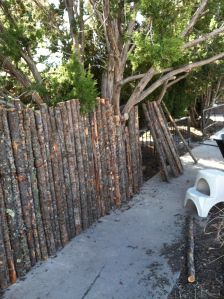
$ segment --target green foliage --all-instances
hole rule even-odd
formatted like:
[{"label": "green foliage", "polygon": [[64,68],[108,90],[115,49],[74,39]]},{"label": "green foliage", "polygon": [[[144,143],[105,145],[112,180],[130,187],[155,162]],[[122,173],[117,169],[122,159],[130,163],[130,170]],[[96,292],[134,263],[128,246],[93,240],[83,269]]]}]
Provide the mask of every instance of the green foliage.
[{"label": "green foliage", "polygon": [[[74,32],[83,32],[85,41],[82,67],[72,53],[72,41],[65,20],[67,13],[64,0],[59,0],[60,5],[50,4],[46,1],[16,0],[3,0],[5,7],[0,6],[0,21],[4,30],[0,30],[0,51],[3,57],[9,57],[13,64],[24,73],[32,83],[30,89],[35,89],[51,104],[73,98],[79,98],[84,111],[90,110],[94,106],[97,93],[95,78],[100,86],[103,71],[107,70],[107,60],[109,55],[104,34],[104,29],[96,15],[92,15],[88,1],[84,1],[84,16],[89,19],[84,24],[84,31],[78,17],[75,21]],[[182,40],[179,35],[185,28],[200,2],[199,0],[128,0],[124,1],[110,0],[109,4],[111,13],[110,17],[117,26],[120,36],[117,42],[119,49],[124,49],[124,44],[130,37],[127,29],[129,21],[135,19],[136,13],[142,20],[136,19],[134,34],[131,34],[131,42],[135,47],[125,66],[124,78],[137,73],[144,73],[152,66],[158,70],[169,67],[177,68],[185,64],[212,56],[223,51],[223,35],[218,37],[213,41],[206,42],[186,51],[181,50],[183,43],[203,35],[219,27],[223,23],[224,7],[224,1],[216,0],[208,1],[206,13],[199,19],[190,34]],[[216,78],[221,74],[212,68],[204,68],[194,72],[190,80],[185,80],[172,87],[168,92],[165,98],[169,107],[173,111],[175,116],[180,116],[185,113],[187,105],[196,97],[203,92],[207,85],[212,81],[211,76]],[[32,57],[35,63],[41,63],[46,67],[41,73],[44,83],[36,84],[30,69],[21,57],[21,49]],[[0,79],[1,89],[6,89],[15,94],[20,94],[24,92],[24,88],[10,77],[4,78],[4,72]],[[122,104],[129,98],[138,81],[134,81],[121,88]],[[49,58],[52,53],[59,53],[63,58],[63,63]],[[96,8],[101,11],[103,6],[103,1],[98,1]],[[148,97],[154,99],[158,96],[159,90]],[[38,51],[42,48],[47,49],[46,53]],[[160,76],[154,76],[152,83]],[[54,65],[60,65],[56,69]]]},{"label": "green foliage", "polygon": [[136,48],[134,53],[130,55],[130,59],[134,70],[144,65],[151,65],[158,69],[165,68],[170,66],[174,63],[180,60],[183,56],[183,51],[180,49],[183,44],[183,40],[177,37],[167,38],[165,37],[161,40],[157,42],[152,43],[149,37],[145,37],[143,34],[135,33],[135,40]]},{"label": "green foliage", "polygon": [[49,104],[55,105],[58,102],[64,101],[76,98],[80,100],[82,111],[86,112],[92,110],[96,102],[97,93],[96,84],[90,71],[85,71],[82,65],[78,61],[74,54],[67,63],[65,63],[56,69],[50,77],[46,81],[46,89],[48,94],[50,95]]},{"label": "green foliage", "polygon": [[195,99],[192,93],[189,93],[188,87],[186,81],[187,80],[184,80],[178,84],[174,86],[169,90],[167,92],[164,98],[164,102],[165,102],[169,110],[173,116],[175,118],[179,118],[188,115],[188,111],[187,109]]}]

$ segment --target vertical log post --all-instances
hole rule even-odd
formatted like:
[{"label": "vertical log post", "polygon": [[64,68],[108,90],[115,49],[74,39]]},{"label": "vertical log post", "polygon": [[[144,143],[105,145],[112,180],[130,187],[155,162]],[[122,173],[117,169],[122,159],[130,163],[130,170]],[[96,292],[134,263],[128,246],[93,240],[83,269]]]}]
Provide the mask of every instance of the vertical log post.
[{"label": "vertical log post", "polygon": [[3,207],[3,200],[4,202],[3,196],[2,187],[0,182],[0,289],[4,289],[8,286],[9,276],[7,262],[7,255],[4,240],[4,224],[5,210],[1,207]]},{"label": "vertical log post", "polygon": [[49,137],[50,137],[50,152],[51,156],[52,172],[54,183],[55,192],[57,209],[57,216],[59,225],[61,242],[62,246],[66,245],[69,239],[68,230],[67,211],[67,207],[65,195],[65,190],[63,172],[62,160],[60,148],[59,143],[59,137],[57,131],[54,113],[54,108],[50,106],[47,116],[48,122],[50,129],[51,133]]},{"label": "vertical log post", "polygon": [[49,189],[51,197],[52,206],[51,221],[54,228],[53,230],[56,249],[60,249],[62,246],[60,236],[60,231],[58,218],[58,214],[56,197],[56,193],[54,183],[53,170],[51,152],[50,150],[51,146],[51,135],[52,135],[49,117],[47,105],[43,103],[40,107],[40,110],[43,127],[43,131],[45,143],[46,161],[48,178],[49,180]]},{"label": "vertical log post", "polygon": [[117,159],[118,169],[120,181],[120,185],[121,201],[126,201],[127,197],[126,196],[126,182],[124,165],[123,161],[124,161],[123,151],[122,144],[122,128],[121,123],[120,116],[116,115],[114,117],[114,121],[116,128],[116,137]]},{"label": "vertical log post", "polygon": [[138,192],[138,185],[139,187],[138,179],[139,181],[138,172],[138,159],[136,159],[136,155],[138,152],[138,148],[136,148],[136,140],[135,121],[135,113],[134,108],[130,111],[129,115],[128,126],[130,144],[131,156],[132,165],[133,181],[133,189],[134,193]]},{"label": "vertical log post", "polygon": [[103,139],[103,125],[101,115],[101,109],[100,104],[101,106],[100,100],[98,100],[98,104],[96,110],[96,119],[98,136],[99,148],[99,156],[101,168],[101,176],[100,187],[102,192],[101,193],[101,202],[102,216],[109,212],[108,200],[108,192],[107,188],[108,182],[107,184],[106,165],[107,161],[106,160],[105,153],[105,149]]},{"label": "vertical log post", "polygon": [[88,226],[89,226],[93,223],[92,204],[91,184],[90,178],[89,165],[88,157],[87,148],[86,138],[88,134],[88,129],[85,124],[85,120],[86,116],[85,115],[81,115],[80,107],[80,103],[78,101],[76,104],[77,110],[77,114],[79,122],[79,132],[81,145],[83,161],[84,173],[84,177],[86,193],[86,200],[88,219]]},{"label": "vertical log post", "polygon": [[5,266],[7,267],[6,272],[7,270],[6,276],[7,280],[7,284],[6,285],[4,280],[2,285],[0,286],[2,289],[8,286],[8,283],[15,283],[17,278],[14,261],[13,258],[13,254],[11,245],[10,240],[8,225],[6,217],[6,211],[4,201],[4,191],[3,193],[1,182],[0,185],[0,204],[1,222],[1,226],[3,238],[4,245],[6,258],[7,265]]},{"label": "vertical log post", "polygon": [[133,194],[133,180],[132,163],[131,150],[130,143],[129,132],[128,127],[125,127],[125,137],[126,153],[127,161],[128,179],[128,194],[130,198]]},{"label": "vertical log post", "polygon": [[19,187],[21,203],[23,215],[24,222],[26,229],[27,241],[29,250],[31,265],[33,265],[36,263],[34,239],[32,227],[32,199],[31,188],[29,183],[27,170],[26,165],[27,161],[27,157],[24,145],[25,141],[24,140],[24,133],[22,125],[20,122],[20,117],[21,111],[17,111],[16,109],[10,109],[8,112],[8,119],[11,136],[12,144],[13,151],[16,170],[17,179]]},{"label": "vertical log post", "polygon": [[105,163],[106,169],[107,183],[108,207],[110,210],[113,205],[114,205],[113,178],[112,164],[111,157],[110,143],[109,139],[110,139],[108,132],[108,127],[106,113],[107,113],[105,100],[101,100],[100,104],[101,110],[101,114],[103,134],[103,146],[105,154],[105,158],[107,162]]},{"label": "vertical log post", "polygon": [[39,202],[39,192],[37,182],[37,177],[34,159],[32,144],[31,132],[30,125],[30,119],[29,115],[26,110],[23,111],[24,127],[25,139],[27,155],[28,169],[31,188],[33,205],[32,203],[32,223],[34,230],[35,249],[37,261],[42,260],[43,256],[47,254],[45,250],[46,250],[45,238],[43,238],[44,232],[43,226],[40,209]]},{"label": "vertical log post", "polygon": [[[1,177],[4,197],[5,203],[4,201],[6,212],[6,217],[9,229],[10,241],[12,246],[14,262],[16,271],[18,277],[22,277],[31,267],[29,252],[26,235],[26,231],[24,225],[23,217],[21,205],[19,188],[18,184],[16,171],[9,128],[7,117],[7,110],[1,110],[0,125],[0,129],[4,142],[1,142],[0,156],[1,166],[0,168],[2,173]],[[12,276],[12,280],[14,280],[15,276],[13,273],[14,266],[11,263],[10,269]]]},{"label": "vertical log post", "polygon": [[[45,232],[46,244],[47,242],[48,255],[55,255],[56,251],[54,237],[54,227],[52,227],[53,221],[53,211],[51,199],[48,171],[46,155],[45,148],[45,142],[44,137],[42,120],[41,115],[39,111],[34,111],[34,116],[30,110],[31,122],[31,129],[35,135],[35,143],[33,143],[33,149],[36,156],[36,161],[35,166],[37,170],[38,184],[40,192],[40,201],[42,216]],[[35,114],[35,119],[34,117]]]},{"label": "vertical log post", "polygon": [[143,179],[142,162],[142,156],[140,140],[139,131],[139,117],[138,106],[135,106],[134,110],[135,116],[135,125],[136,147],[136,152],[138,164],[138,187],[139,189],[142,185],[143,183]]},{"label": "vertical log post", "polygon": [[88,165],[89,175],[88,173],[89,178],[88,182],[89,186],[89,191],[91,195],[91,200],[92,214],[93,222],[95,222],[98,218],[98,213],[97,198],[96,200],[97,194],[96,187],[95,183],[96,181],[94,165],[94,161],[93,150],[91,126],[90,124],[91,122],[91,118],[93,117],[92,113],[91,115],[87,116],[84,117],[85,125],[84,123],[85,129],[85,133],[87,150],[88,160]]},{"label": "vertical log post", "polygon": [[[78,176],[78,172],[76,160],[76,154],[75,147],[74,134],[72,118],[72,112],[71,101],[67,101],[65,105],[66,105],[66,107],[67,113],[64,113],[64,109],[61,110],[63,122],[67,124],[66,128],[68,129],[66,140],[65,139],[67,150],[68,158],[69,170],[71,185],[73,200],[74,213],[75,223],[75,227],[76,235],[80,233],[82,228],[81,219],[81,206],[79,188],[80,190]],[[68,124],[65,119],[67,116],[67,118]]]},{"label": "vertical log post", "polygon": [[[62,120],[61,113],[61,111],[62,107],[56,106],[54,110],[55,110],[55,117],[57,129],[59,140],[59,147],[61,152],[62,162],[62,178],[64,182],[66,199],[68,223],[68,227],[69,237],[70,239],[74,237],[75,235],[75,229],[74,212],[73,201],[71,185],[68,162],[67,157],[67,153],[65,145],[65,139],[67,136],[64,136],[64,124]],[[67,135],[67,131],[66,134]]]},{"label": "vertical log post", "polygon": [[111,105],[108,100],[106,100],[107,112],[106,119],[107,117],[108,132],[110,144],[111,156],[111,162],[113,175],[114,185],[114,203],[118,208],[121,204],[121,198],[119,182],[119,174],[117,161],[116,148],[116,128],[113,120],[114,118],[114,114],[113,109]]},{"label": "vertical log post", "polygon": [[99,140],[98,129],[97,125],[96,112],[94,111],[92,115],[91,122],[91,131],[92,141],[93,157],[94,161],[95,179],[96,196],[97,210],[97,218],[98,218],[103,215],[104,210],[103,212],[102,197],[102,184],[101,186],[102,178],[101,165],[99,147]]},{"label": "vertical log post", "polygon": [[78,173],[79,181],[80,192],[81,210],[82,215],[81,216],[82,224],[82,228],[85,229],[88,227],[88,220],[87,201],[86,188],[85,179],[84,168],[83,163],[82,148],[80,140],[79,121],[77,106],[77,100],[73,100],[72,102],[71,100],[72,116],[73,126],[74,136],[77,164]]}]

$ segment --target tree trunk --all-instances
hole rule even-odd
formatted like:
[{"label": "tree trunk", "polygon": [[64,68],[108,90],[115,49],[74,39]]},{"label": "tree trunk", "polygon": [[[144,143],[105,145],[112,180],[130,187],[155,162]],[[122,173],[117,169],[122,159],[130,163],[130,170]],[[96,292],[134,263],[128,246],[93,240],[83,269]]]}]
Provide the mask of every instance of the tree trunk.
[{"label": "tree trunk", "polygon": [[114,82],[114,70],[115,64],[114,57],[112,53],[111,54],[110,52],[107,66],[107,70],[103,72],[102,76],[101,91],[101,96],[104,98],[111,100],[113,96]]}]

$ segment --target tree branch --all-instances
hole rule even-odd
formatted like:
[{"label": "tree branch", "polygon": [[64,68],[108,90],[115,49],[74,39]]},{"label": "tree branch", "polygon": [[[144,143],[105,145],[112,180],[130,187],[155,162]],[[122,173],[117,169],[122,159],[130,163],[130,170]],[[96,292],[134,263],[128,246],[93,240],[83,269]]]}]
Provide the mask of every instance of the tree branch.
[{"label": "tree branch", "polygon": [[186,74],[181,76],[175,79],[175,78],[176,77],[170,78],[175,80],[171,81],[168,85],[169,80],[165,81],[163,88],[159,96],[157,101],[158,101],[160,104],[162,100],[165,95],[166,92],[168,88],[180,81],[187,77],[190,74],[188,73]]},{"label": "tree branch", "polygon": [[[16,43],[18,46],[21,57],[23,58],[28,66],[28,67],[33,75],[33,76],[37,83],[41,83],[42,81],[41,75],[40,74],[33,59],[31,55],[27,54],[23,49],[18,40],[16,40]],[[5,28],[1,21],[0,22],[0,32],[4,32],[5,30]],[[10,17],[10,21],[12,18],[11,25],[14,26],[16,29],[16,24],[12,23],[13,22],[13,18],[10,13],[9,11],[8,13]],[[1,5],[1,0],[0,3]],[[28,53],[28,50],[27,51]]]},{"label": "tree branch", "polygon": [[[107,37],[109,41],[110,46],[117,57],[120,57],[120,52],[118,47],[118,43],[116,38],[116,34],[114,30],[114,25],[112,22],[110,12],[110,4],[109,0],[103,0],[103,14],[106,31]],[[111,52],[111,48],[109,51]]]},{"label": "tree branch", "polygon": [[167,88],[168,84],[168,81],[170,80],[166,80],[163,85],[163,87],[159,96],[157,100],[158,103],[162,103],[161,102],[166,92],[168,87]]},{"label": "tree branch", "polygon": [[201,16],[208,2],[208,0],[202,0],[199,6],[195,12],[192,18],[185,29],[181,34],[181,37],[185,37],[186,35],[190,33],[190,32],[193,28],[197,21]]},{"label": "tree branch", "polygon": [[167,87],[168,88],[180,81],[187,77],[189,74],[189,72],[179,77],[173,81],[168,84]]},{"label": "tree branch", "polygon": [[135,24],[135,20],[133,20],[129,22],[127,30],[128,39],[124,45],[122,52],[122,64],[124,65],[126,62],[128,54],[130,49],[128,48],[130,48],[131,40],[130,36],[132,33],[134,29]]},{"label": "tree branch", "polygon": [[[133,75],[122,80],[120,83],[122,86],[132,81],[137,80],[142,78],[147,74],[145,73],[141,74],[139,74]],[[155,71],[155,75],[158,74],[160,74],[168,72],[174,69],[172,68],[166,68],[166,69],[159,71]]]},{"label": "tree branch", "polygon": [[[23,87],[28,88],[31,86],[31,82],[24,73],[23,73],[17,68],[16,68],[8,57],[4,57],[3,55],[0,55],[0,61],[2,64],[2,68],[5,72],[9,74],[17,80]],[[33,91],[32,93],[32,97],[34,101],[38,106],[44,102],[36,91]]]},{"label": "tree branch", "polygon": [[221,53],[210,58],[199,61],[186,65],[175,70],[169,72],[165,75],[163,76],[159,79],[154,82],[151,86],[141,93],[141,95],[137,98],[133,99],[130,98],[126,104],[124,108],[123,113],[129,113],[133,106],[142,101],[154,91],[159,87],[165,83],[165,82],[170,80],[173,77],[179,74],[184,73],[189,73],[192,69],[197,68],[202,66],[224,58],[224,52]]},{"label": "tree branch", "polygon": [[224,58],[224,52],[207,59],[189,64],[172,71],[162,77],[155,82],[147,89],[142,93],[140,98],[138,99],[136,103],[138,103],[145,99],[145,98],[160,86],[167,80],[168,80],[172,77],[177,75],[181,73],[186,73],[191,71],[192,69],[197,68],[202,66],[213,62]]},{"label": "tree branch", "polygon": [[33,76],[36,81],[36,82],[41,84],[42,82],[42,78],[32,57],[24,52],[23,50],[20,50],[21,57],[25,60],[30,70],[33,75]]},{"label": "tree branch", "polygon": [[183,47],[183,49],[185,49],[193,47],[200,43],[204,41],[212,38],[224,32],[224,26],[223,24],[220,28],[216,29],[213,31],[200,37],[200,38],[194,40],[186,43]]},{"label": "tree branch", "polygon": [[107,34],[105,23],[105,21],[104,21],[102,12],[99,11],[96,6],[96,1],[94,0],[90,0],[90,2],[93,12],[95,12],[102,27],[103,27],[105,40],[106,40],[107,50],[109,53],[110,49],[110,44],[108,39]]},{"label": "tree branch", "polygon": [[155,73],[155,71],[152,66],[141,80],[140,80],[135,88],[126,104],[123,112],[125,113],[129,113],[130,109],[135,105],[136,98],[138,98],[141,94],[144,89],[153,77]]}]

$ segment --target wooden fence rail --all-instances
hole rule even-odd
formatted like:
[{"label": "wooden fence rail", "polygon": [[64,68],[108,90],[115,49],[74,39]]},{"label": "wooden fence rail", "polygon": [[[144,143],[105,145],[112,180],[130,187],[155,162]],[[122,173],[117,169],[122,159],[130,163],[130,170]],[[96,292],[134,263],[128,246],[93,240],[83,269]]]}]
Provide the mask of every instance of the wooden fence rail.
[{"label": "wooden fence rail", "polygon": [[113,108],[107,100],[98,100],[98,104],[94,112],[84,115],[80,113],[79,101],[71,100],[49,108],[44,104],[38,112],[31,109],[22,109],[19,101],[15,103],[15,108],[6,109],[0,107],[0,288],[3,289],[21,277],[40,260],[44,260],[53,255],[66,244],[69,240],[110,211],[112,207],[119,207],[121,203],[129,198],[138,191],[142,183],[141,155],[139,144],[138,112],[136,108],[131,111],[129,122],[125,125],[119,117],[114,115]]}]

